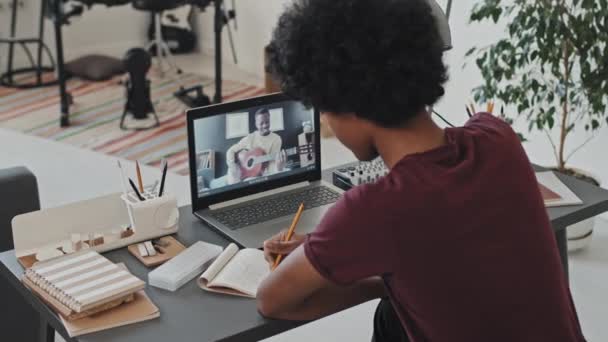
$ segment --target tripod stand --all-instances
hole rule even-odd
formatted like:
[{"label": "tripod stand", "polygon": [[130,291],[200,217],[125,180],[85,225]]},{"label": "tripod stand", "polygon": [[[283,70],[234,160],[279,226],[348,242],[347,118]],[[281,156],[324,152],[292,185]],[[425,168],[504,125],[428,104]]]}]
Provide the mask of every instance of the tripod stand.
[{"label": "tripod stand", "polygon": [[[228,24],[230,20],[236,20],[236,14],[234,8],[234,1],[233,3],[233,7],[231,11],[226,12],[224,8],[224,0],[202,0],[202,2],[206,2],[207,4],[203,4],[201,8],[207,7],[206,6],[209,2],[213,1],[214,5],[214,22],[215,66],[215,94],[213,98],[213,103],[221,103],[222,101],[222,42],[222,34],[224,26]],[[237,63],[237,59],[231,30],[228,25],[228,34],[234,61]]]},{"label": "tripod stand", "polygon": [[[235,20],[235,29],[236,27],[236,14],[233,0],[232,10],[225,11],[223,0],[196,0],[192,3],[203,10],[213,1],[214,3],[214,32],[215,54],[214,66],[215,72],[215,94],[212,101],[204,92],[202,84],[185,89],[183,86],[173,95],[190,108],[208,105],[212,103],[221,103],[223,99],[222,94],[222,83],[223,79],[222,72],[222,33],[224,26],[229,24],[229,20]],[[238,63],[231,28],[227,26],[229,40],[233,57],[235,64]]]}]

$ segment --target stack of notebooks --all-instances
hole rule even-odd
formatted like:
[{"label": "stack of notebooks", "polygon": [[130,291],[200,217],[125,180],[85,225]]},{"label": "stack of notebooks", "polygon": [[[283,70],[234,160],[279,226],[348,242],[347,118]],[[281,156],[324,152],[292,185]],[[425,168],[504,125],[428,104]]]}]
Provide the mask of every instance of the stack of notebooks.
[{"label": "stack of notebooks", "polygon": [[157,308],[151,303],[143,291],[145,283],[133,275],[125,268],[111,262],[97,252],[89,250],[38,263],[26,270],[25,275],[22,281],[28,287],[59,314],[64,322],[70,336],[74,336],[158,317],[159,313]]}]

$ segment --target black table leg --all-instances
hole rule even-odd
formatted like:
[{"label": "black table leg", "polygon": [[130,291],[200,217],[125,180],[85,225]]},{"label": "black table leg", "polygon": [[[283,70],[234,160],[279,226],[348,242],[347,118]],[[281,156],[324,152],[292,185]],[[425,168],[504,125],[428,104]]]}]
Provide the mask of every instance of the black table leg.
[{"label": "black table leg", "polygon": [[221,43],[222,37],[222,31],[224,24],[224,18],[222,8],[222,0],[215,0],[214,3],[215,7],[214,8],[215,14],[214,12],[215,54],[215,90],[214,103],[221,103],[223,98],[222,93],[222,47]]},{"label": "black table leg", "polygon": [[555,232],[555,236],[556,238],[562,264],[567,281],[569,279],[569,266],[568,257],[567,234],[567,229],[560,229]]},{"label": "black table leg", "polygon": [[40,342],[54,342],[55,340],[55,331],[51,325],[43,318],[41,316],[40,323],[40,335],[41,335],[39,339]]},{"label": "black table leg", "polygon": [[38,45],[37,56],[37,65],[39,66],[36,71],[37,81],[39,84],[42,83],[42,54],[44,38],[44,17],[46,9],[46,5],[47,1],[43,0],[41,2],[41,7],[39,19],[39,33],[38,37],[40,41]]},{"label": "black table leg", "polygon": [[61,8],[61,1],[52,1],[54,6],[53,9],[54,16],[53,20],[56,40],[56,58],[57,76],[59,81],[60,93],[60,107],[61,113],[60,122],[60,126],[63,127],[69,126],[69,96],[66,90],[66,80],[64,66],[64,64],[62,34],[62,20],[63,16]]},{"label": "black table leg", "polygon": [[[9,49],[7,63],[8,83],[13,83],[12,72],[13,67],[14,49],[14,43],[9,41]],[[16,34],[17,16],[17,8],[18,4],[17,0],[13,0],[12,5],[11,17],[10,38],[14,39]]]}]

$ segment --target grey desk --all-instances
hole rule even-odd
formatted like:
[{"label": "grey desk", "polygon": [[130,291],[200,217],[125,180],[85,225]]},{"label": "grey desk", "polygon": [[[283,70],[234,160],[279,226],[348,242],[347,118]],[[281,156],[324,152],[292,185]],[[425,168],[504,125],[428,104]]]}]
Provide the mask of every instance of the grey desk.
[{"label": "grey desk", "polygon": [[[203,291],[192,281],[175,292],[169,292],[152,287],[147,287],[146,291],[152,300],[160,309],[162,315],[159,319],[88,335],[73,339],[68,338],[66,333],[56,315],[37,299],[34,295],[21,285],[19,280],[23,274],[23,269],[18,263],[12,250],[0,254],[0,281],[7,281],[18,289],[28,303],[41,313],[47,334],[41,340],[51,341],[54,328],[69,341],[104,342],[111,341],[116,342],[193,341],[256,341],[291,329],[304,323],[263,319],[257,312],[255,300],[219,295]],[[565,227],[608,210],[608,191],[590,185],[567,176],[558,176],[584,201],[585,205],[549,209],[549,213],[562,254],[564,266],[567,270],[567,260]],[[224,246],[230,243],[191,215],[191,206],[180,207],[180,230],[176,237],[186,245],[202,240]],[[123,249],[104,254],[114,262],[124,262],[133,273],[143,279],[147,279],[148,270],[125,250]],[[324,172],[325,180],[331,180],[331,169]]]}]

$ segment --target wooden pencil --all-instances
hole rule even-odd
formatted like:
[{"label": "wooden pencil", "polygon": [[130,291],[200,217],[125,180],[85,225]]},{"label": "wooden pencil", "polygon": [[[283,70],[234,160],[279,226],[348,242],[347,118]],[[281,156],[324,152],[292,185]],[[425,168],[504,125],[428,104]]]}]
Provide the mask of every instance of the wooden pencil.
[{"label": "wooden pencil", "polygon": [[[298,210],[286,235],[283,241],[289,241],[292,237],[298,222],[304,209],[304,203],[301,203]],[[279,254],[276,258],[274,264],[272,268],[274,270],[280,263],[282,259],[283,255]]]}]

